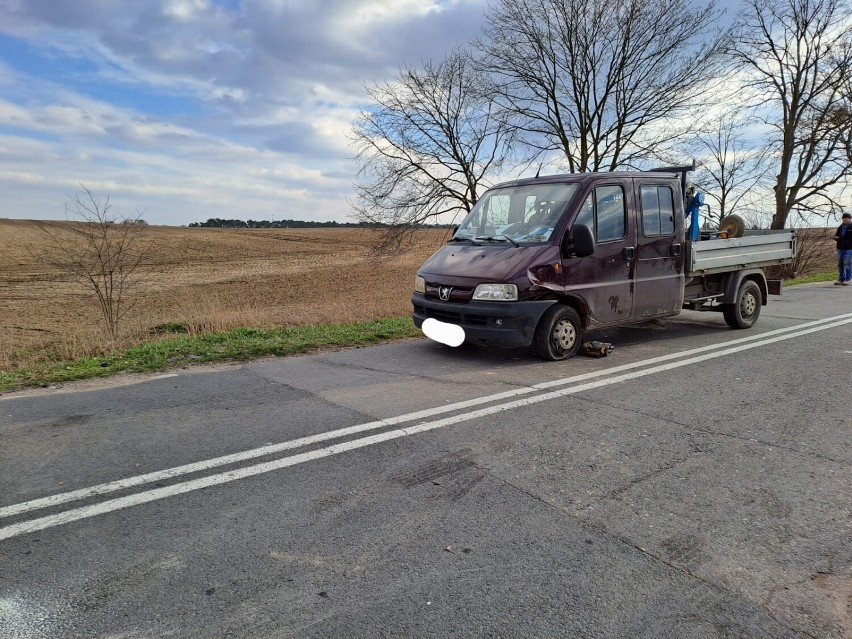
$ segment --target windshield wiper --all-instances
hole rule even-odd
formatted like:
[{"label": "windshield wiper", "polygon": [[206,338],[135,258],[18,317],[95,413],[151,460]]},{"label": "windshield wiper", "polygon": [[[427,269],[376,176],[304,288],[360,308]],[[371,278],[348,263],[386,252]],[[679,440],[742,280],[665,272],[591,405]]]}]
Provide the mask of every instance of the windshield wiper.
[{"label": "windshield wiper", "polygon": [[467,236],[454,236],[447,241],[450,242],[460,242],[464,241],[466,242],[470,242],[474,244],[480,244],[475,240],[478,239],[473,237]]},{"label": "windshield wiper", "polygon": [[498,235],[496,236],[488,236],[486,237],[478,236],[474,239],[477,239],[487,241],[507,241],[514,245],[514,246],[518,247],[521,245],[507,235]]}]

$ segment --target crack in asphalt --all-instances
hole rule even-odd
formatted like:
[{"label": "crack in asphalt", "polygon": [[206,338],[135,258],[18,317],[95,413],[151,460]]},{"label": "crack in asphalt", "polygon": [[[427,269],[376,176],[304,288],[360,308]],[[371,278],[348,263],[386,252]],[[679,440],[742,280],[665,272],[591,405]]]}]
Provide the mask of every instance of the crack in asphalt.
[{"label": "crack in asphalt", "polygon": [[[715,436],[729,438],[748,443],[754,443],[791,452],[844,466],[852,466],[850,462],[846,460],[836,459],[822,453],[804,450],[784,444],[714,430],[681,422],[671,418],[648,413],[635,409],[594,400],[596,406],[604,405],[609,408],[657,420],[687,429],[687,432],[695,432]],[[588,402],[593,401],[578,396],[579,400]]]},{"label": "crack in asphalt", "polygon": [[702,428],[698,428],[697,431],[710,435],[729,438],[745,442],[754,443],[769,447],[776,448],[830,462],[845,466],[852,466],[852,462],[836,459],[821,453],[803,450],[790,446],[764,440],[744,437],[729,433],[720,432]]},{"label": "crack in asphalt", "polygon": [[620,500],[621,496],[630,489],[657,476],[667,472],[688,461],[703,451],[694,451],[685,457],[674,460],[662,467],[630,480],[627,484],[609,491],[605,496],[607,499]]},{"label": "crack in asphalt", "polygon": [[[407,372],[391,370],[346,362],[332,362],[326,358],[318,357],[315,360],[332,367],[341,367],[356,370],[363,370],[367,371],[407,377],[414,379],[419,379],[439,383],[445,385],[450,385],[455,386],[460,384],[465,385],[475,385],[474,381],[463,381],[455,380],[449,381],[445,378],[432,376],[421,373]],[[530,385],[525,384],[508,382],[501,380],[493,380],[495,384],[499,384],[511,388],[524,388]]]},{"label": "crack in asphalt", "polygon": [[259,372],[253,371],[256,376],[268,382],[272,382],[276,386],[283,387],[292,391],[303,393],[319,402],[331,407],[345,411],[356,417],[356,421],[365,421],[369,422],[381,419],[374,416],[360,411],[341,403],[333,401],[320,395],[315,392],[303,389],[289,383],[276,380]]},{"label": "crack in asphalt", "polygon": [[[628,538],[619,535],[598,524],[585,520],[573,513],[564,506],[534,493],[529,490],[491,472],[474,463],[479,470],[496,481],[509,487],[572,519],[582,526],[598,534],[603,535],[621,543],[635,550],[652,560],[665,566],[675,572],[681,573],[705,585],[714,590],[734,598],[738,596],[737,592],[726,588],[722,585],[697,575],[685,567],[674,564],[640,546]],[[768,611],[761,602],[753,602],[762,610],[765,615],[787,630],[798,633],[809,639],[819,639],[805,631],[791,626]]]},{"label": "crack in asphalt", "polygon": [[[819,571],[804,578],[793,582],[779,584],[770,588],[764,600],[760,604],[763,609],[767,611],[767,615],[773,618],[768,609],[774,597],[783,590],[803,585],[813,581],[822,575],[835,576],[834,572],[830,570],[827,572]],[[849,636],[845,632],[846,626],[842,621],[838,621],[838,625],[843,637]],[[816,638],[805,631],[800,631],[808,637],[812,637]]]}]

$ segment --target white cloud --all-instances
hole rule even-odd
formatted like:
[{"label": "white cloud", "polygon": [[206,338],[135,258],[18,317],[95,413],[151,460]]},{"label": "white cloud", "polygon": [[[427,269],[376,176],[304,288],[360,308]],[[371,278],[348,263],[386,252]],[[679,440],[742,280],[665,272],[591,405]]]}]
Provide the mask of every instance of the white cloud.
[{"label": "white cloud", "polygon": [[252,218],[291,216],[309,219],[347,219],[346,201],[355,169],[346,137],[364,96],[364,85],[390,78],[401,63],[439,56],[475,31],[486,0],[241,0],[158,0],[141,4],[99,0],[59,3],[52,0],[0,1],[0,32],[18,41],[23,55],[18,59],[0,60],[0,147],[0,216],[54,217],[63,211],[64,196],[84,185],[131,210],[148,208],[149,222],[185,223],[217,216]]},{"label": "white cloud", "polygon": [[163,15],[184,21],[188,21],[196,17],[202,12],[209,8],[210,3],[205,0],[173,0],[166,3],[163,9]]}]

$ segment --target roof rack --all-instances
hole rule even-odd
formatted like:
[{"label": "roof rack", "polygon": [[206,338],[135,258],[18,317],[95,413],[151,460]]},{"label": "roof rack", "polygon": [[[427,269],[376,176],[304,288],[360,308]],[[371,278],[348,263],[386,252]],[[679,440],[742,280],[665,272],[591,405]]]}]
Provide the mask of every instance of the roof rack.
[{"label": "roof rack", "polygon": [[675,166],[661,167],[650,169],[649,170],[653,172],[680,173],[681,177],[682,193],[686,194],[688,185],[687,180],[687,173],[695,171],[697,165],[694,158],[691,165]]}]

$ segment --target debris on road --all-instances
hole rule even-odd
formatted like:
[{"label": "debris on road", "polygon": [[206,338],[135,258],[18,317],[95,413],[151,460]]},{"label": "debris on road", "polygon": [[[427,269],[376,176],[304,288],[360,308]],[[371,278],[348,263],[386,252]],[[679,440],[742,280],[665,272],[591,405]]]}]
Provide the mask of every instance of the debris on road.
[{"label": "debris on road", "polygon": [[598,341],[584,341],[581,345],[579,352],[584,355],[597,358],[605,357],[614,350],[614,345],[610,343]]}]

